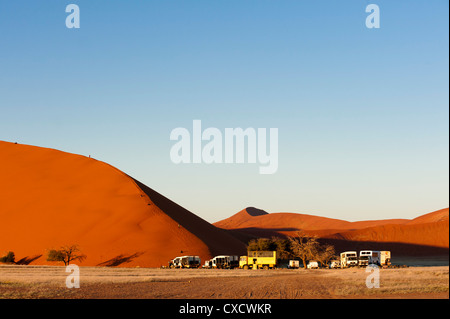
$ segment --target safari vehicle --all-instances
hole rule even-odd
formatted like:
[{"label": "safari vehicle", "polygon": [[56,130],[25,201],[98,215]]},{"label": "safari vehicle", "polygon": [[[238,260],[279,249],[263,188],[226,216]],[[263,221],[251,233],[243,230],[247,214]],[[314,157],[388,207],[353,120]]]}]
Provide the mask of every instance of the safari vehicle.
[{"label": "safari vehicle", "polygon": [[291,269],[296,269],[300,268],[300,261],[298,260],[289,260],[288,268]]},{"label": "safari vehicle", "polygon": [[380,266],[387,267],[391,266],[391,252],[389,251],[380,251],[379,264]]},{"label": "safari vehicle", "polygon": [[309,261],[307,265],[307,268],[310,269],[318,269],[319,267],[319,265],[317,261],[311,260],[313,261]]},{"label": "safari vehicle", "polygon": [[169,261],[169,268],[180,268],[181,264],[181,257],[177,257],[173,259],[174,260]]},{"label": "safari vehicle", "polygon": [[267,269],[276,268],[277,262],[276,251],[249,251],[246,256],[241,256],[239,262],[239,268],[246,269]]},{"label": "safari vehicle", "polygon": [[213,268],[226,269],[230,269],[235,268],[239,266],[239,260],[238,256],[233,256],[223,255],[221,256],[217,256],[212,259],[211,260],[211,267]]},{"label": "safari vehicle", "polygon": [[377,252],[370,251],[368,250],[363,250],[365,251],[360,251],[358,261],[358,266],[361,267],[367,266],[372,263],[371,260],[372,255],[373,253],[377,254]]},{"label": "safari vehicle", "polygon": [[355,251],[349,251],[345,252],[342,252],[340,255],[341,268],[345,268],[357,266],[358,265],[358,261],[357,252]]},{"label": "safari vehicle", "polygon": [[362,250],[364,251],[360,251],[360,253],[358,262],[358,266],[362,267],[367,266],[370,264],[379,264],[379,260],[380,252],[378,251],[366,250]]},{"label": "safari vehicle", "polygon": [[391,252],[389,251],[373,251],[367,250],[365,251],[360,251],[359,264],[359,266],[366,266],[370,264],[375,264],[379,266],[388,267],[391,265]]},{"label": "safari vehicle", "polygon": [[170,263],[169,261],[169,267],[172,268],[199,268],[201,263],[200,257],[196,256],[180,256],[182,257],[178,257],[174,258]]},{"label": "safari vehicle", "polygon": [[341,266],[340,261],[338,260],[332,260],[330,263],[329,268],[331,269],[340,268]]}]

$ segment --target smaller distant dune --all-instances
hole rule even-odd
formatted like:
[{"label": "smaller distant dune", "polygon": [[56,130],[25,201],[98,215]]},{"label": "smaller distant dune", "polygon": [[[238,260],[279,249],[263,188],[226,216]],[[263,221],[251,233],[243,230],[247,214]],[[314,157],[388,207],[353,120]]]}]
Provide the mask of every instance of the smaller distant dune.
[{"label": "smaller distant dune", "polygon": [[449,242],[449,209],[445,208],[434,212],[425,214],[413,219],[394,219],[351,222],[306,214],[292,213],[280,213],[262,214],[254,216],[245,209],[230,217],[213,225],[232,231],[238,234],[245,234],[249,237],[294,236],[300,231],[310,234],[329,241],[341,248],[354,247],[356,242],[358,247],[392,247],[398,254],[417,255],[437,255],[448,254]]},{"label": "smaller distant dune", "polygon": [[434,212],[423,215],[413,219],[413,220],[408,221],[407,225],[420,224],[428,223],[443,222],[449,222],[449,208],[445,208]]}]

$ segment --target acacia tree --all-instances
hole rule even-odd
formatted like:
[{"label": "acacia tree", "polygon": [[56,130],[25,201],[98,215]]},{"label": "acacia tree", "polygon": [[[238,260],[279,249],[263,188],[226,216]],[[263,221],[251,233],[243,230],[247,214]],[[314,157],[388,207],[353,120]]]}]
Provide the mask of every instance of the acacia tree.
[{"label": "acacia tree", "polygon": [[270,240],[266,238],[256,238],[258,239],[253,239],[248,243],[247,250],[250,251],[261,251],[272,250],[272,246],[273,246]]},{"label": "acacia tree", "polygon": [[290,241],[286,239],[274,237],[272,237],[272,242],[277,252],[277,254],[278,258],[283,259],[289,259],[293,255],[291,249],[290,245]]},{"label": "acacia tree", "polygon": [[76,245],[71,245],[69,246],[64,246],[62,247],[58,250],[49,250],[47,258],[47,261],[54,261],[63,262],[65,266],[69,265],[71,261],[78,260],[81,262],[86,258],[86,255],[80,253],[80,248]]},{"label": "acacia tree", "polygon": [[275,237],[269,238],[271,239],[265,238],[259,238],[250,240],[247,246],[247,251],[276,251],[278,259],[286,259],[291,258],[292,254],[290,247],[290,243],[288,239],[281,238]]},{"label": "acacia tree", "polygon": [[296,237],[289,237],[290,244],[293,254],[301,259],[303,263],[305,269],[307,269],[306,262],[313,259],[317,257],[319,251],[320,245],[316,237],[307,236],[304,232],[298,232]]},{"label": "acacia tree", "polygon": [[316,258],[322,265],[327,266],[330,261],[331,260],[336,257],[335,249],[334,246],[330,245],[323,245],[325,246],[320,246],[320,248],[316,257]]}]

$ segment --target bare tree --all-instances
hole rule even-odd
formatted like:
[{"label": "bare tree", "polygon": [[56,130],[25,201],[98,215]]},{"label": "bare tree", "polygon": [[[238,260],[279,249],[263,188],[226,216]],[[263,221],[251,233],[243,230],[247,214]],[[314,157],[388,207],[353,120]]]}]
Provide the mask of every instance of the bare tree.
[{"label": "bare tree", "polygon": [[322,265],[323,266],[327,266],[330,261],[336,257],[335,249],[334,246],[330,245],[323,245],[325,246],[320,246],[320,248],[318,252],[317,251],[317,256],[315,257]]},{"label": "bare tree", "polygon": [[85,259],[86,259],[86,255],[80,253],[80,248],[76,245],[73,245],[69,246],[64,246],[62,247],[58,250],[51,250],[48,252],[47,261],[55,261],[64,262],[65,266],[69,265],[71,261],[78,260],[81,262]]},{"label": "bare tree", "polygon": [[291,248],[295,256],[299,257],[302,261],[305,269],[307,268],[306,262],[316,258],[318,254],[319,248],[319,242],[317,241],[317,237],[313,237],[309,236],[302,232],[298,232],[296,237],[289,237]]}]

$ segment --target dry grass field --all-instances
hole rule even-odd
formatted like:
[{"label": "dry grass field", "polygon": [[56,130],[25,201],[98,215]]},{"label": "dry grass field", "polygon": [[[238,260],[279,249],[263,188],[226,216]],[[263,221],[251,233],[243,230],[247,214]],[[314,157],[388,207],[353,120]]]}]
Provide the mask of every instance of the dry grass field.
[{"label": "dry grass field", "polygon": [[353,299],[379,298],[384,299],[398,298],[449,299],[449,266],[429,267],[415,267],[395,269],[380,269],[380,287],[368,289],[366,285],[366,279],[369,274],[363,269],[328,269],[308,270],[302,269],[256,270],[171,269],[137,268],[88,267],[80,267],[80,288],[67,288],[65,283],[68,275],[65,271],[65,267],[51,266],[33,266],[1,265],[0,270],[0,299],[24,299],[108,299],[112,298],[179,299],[326,299],[334,298]]}]

